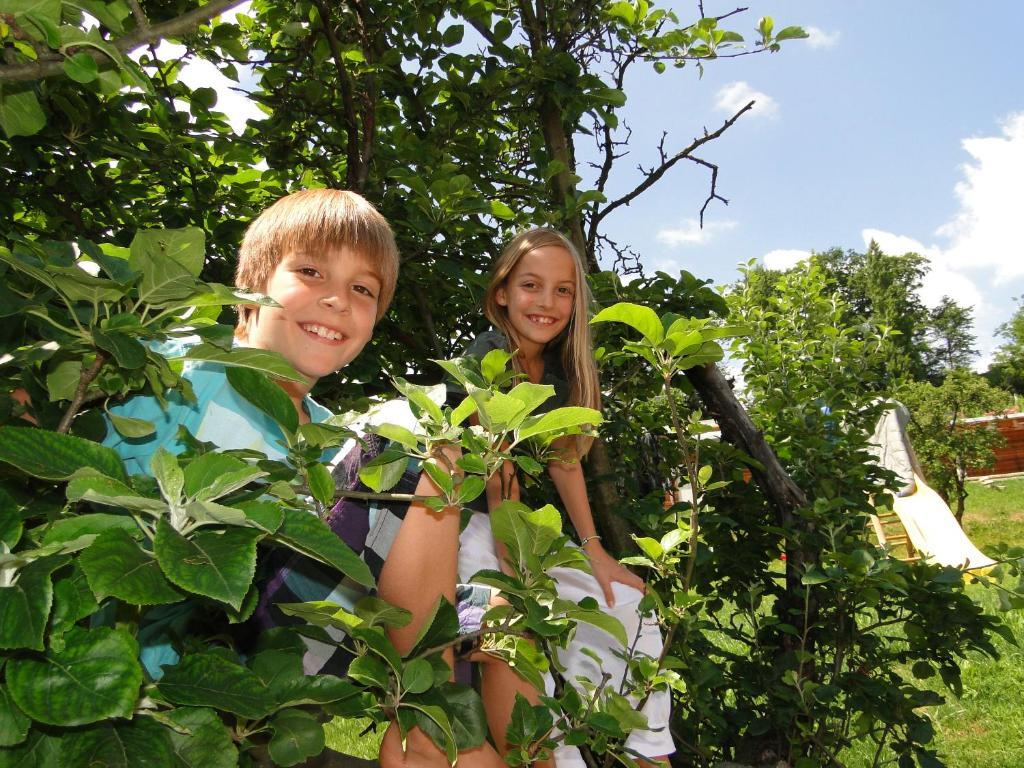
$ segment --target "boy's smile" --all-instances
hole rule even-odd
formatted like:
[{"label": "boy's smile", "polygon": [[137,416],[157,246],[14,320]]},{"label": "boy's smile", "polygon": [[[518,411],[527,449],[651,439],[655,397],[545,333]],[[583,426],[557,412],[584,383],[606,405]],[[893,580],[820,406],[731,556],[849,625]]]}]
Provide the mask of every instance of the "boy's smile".
[{"label": "boy's smile", "polygon": [[534,249],[521,257],[496,295],[497,303],[506,308],[509,320],[517,336],[515,342],[522,353],[531,356],[538,353],[564,330],[571,320],[575,302],[576,279],[574,258],[562,246],[551,245]]},{"label": "boy's smile", "polygon": [[264,292],[279,303],[281,307],[260,307],[250,325],[246,343],[250,346],[276,351],[309,380],[305,394],[319,378],[343,368],[357,356],[371,337],[376,318],[381,281],[369,261],[353,250],[344,247],[320,253],[312,253],[294,249],[287,250],[269,278]]}]

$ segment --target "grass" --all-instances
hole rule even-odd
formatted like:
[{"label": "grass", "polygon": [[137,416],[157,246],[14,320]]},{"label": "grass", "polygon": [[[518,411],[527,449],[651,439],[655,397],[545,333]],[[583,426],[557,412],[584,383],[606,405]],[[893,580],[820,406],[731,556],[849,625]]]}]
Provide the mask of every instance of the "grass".
[{"label": "grass", "polygon": [[[1011,628],[1021,647],[1015,646],[998,637],[993,641],[1001,656],[996,660],[972,653],[962,667],[963,695],[958,698],[946,692],[947,703],[927,710],[935,729],[934,745],[943,761],[951,768],[1021,768],[1024,764],[1024,655],[1024,611],[1001,614],[1005,623]],[[964,529],[977,547],[990,553],[996,544],[1024,545],[1024,478],[1003,482],[991,487],[971,483],[964,518]],[[366,721],[335,720],[327,726],[327,743],[332,749],[368,759],[376,758],[381,734],[370,732],[361,737]],[[849,768],[866,768],[871,765],[872,752],[866,744],[843,755]],[[996,600],[990,591],[978,584],[968,587],[974,596],[995,611]]]},{"label": "grass", "polygon": [[[993,642],[1000,654],[998,660],[972,653],[962,666],[963,694],[959,698],[944,690],[947,702],[927,711],[935,730],[934,746],[943,762],[952,768],[1019,768],[1024,765],[1024,722],[1020,715],[1024,705],[1024,651],[997,636]],[[989,488],[972,482],[964,516],[964,530],[978,548],[991,554],[993,546],[1002,543],[1013,545],[1024,545],[1024,479],[1013,479]],[[1024,612],[1015,611],[1000,614],[1020,644],[1024,647]],[[865,768],[871,765],[871,752],[863,746],[844,755],[849,768]],[[991,591],[980,585],[970,585],[968,591],[980,602],[996,612],[996,600]]]}]

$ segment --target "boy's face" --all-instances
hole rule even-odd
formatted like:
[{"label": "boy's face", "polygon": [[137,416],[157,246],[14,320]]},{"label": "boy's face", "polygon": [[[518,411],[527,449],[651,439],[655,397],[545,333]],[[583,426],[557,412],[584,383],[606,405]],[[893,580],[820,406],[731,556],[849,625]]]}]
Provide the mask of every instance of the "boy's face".
[{"label": "boy's face", "polygon": [[249,325],[246,341],[249,346],[278,352],[290,362],[294,368],[308,378],[310,386],[321,377],[339,370],[355,358],[372,336],[381,288],[381,279],[368,261],[356,251],[344,247],[320,252],[308,252],[292,248],[287,250],[269,278],[264,292],[279,303],[280,307],[259,307]]}]

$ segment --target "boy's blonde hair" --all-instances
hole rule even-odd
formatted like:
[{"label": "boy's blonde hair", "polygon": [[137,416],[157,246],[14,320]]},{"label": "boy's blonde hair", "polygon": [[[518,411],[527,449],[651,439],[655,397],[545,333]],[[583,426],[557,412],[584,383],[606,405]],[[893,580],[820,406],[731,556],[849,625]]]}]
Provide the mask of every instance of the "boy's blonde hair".
[{"label": "boy's blonde hair", "polygon": [[[498,303],[497,295],[520,259],[536,249],[551,246],[560,247],[567,251],[574,261],[575,283],[573,312],[569,323],[562,333],[547,346],[557,347],[570,390],[569,405],[601,409],[601,396],[599,378],[594,360],[589,321],[593,300],[586,278],[586,268],[577,250],[568,238],[555,230],[547,227],[535,227],[519,233],[507,244],[492,266],[489,283],[483,299],[483,308],[491,324],[506,336],[513,351],[518,345],[518,338],[508,316],[507,308]],[[584,455],[592,444],[592,439],[582,438],[576,441],[579,454]],[[516,370],[521,370],[514,358]]]},{"label": "boy's blonde hair", "polygon": [[[351,191],[332,189],[309,189],[295,192],[280,199],[260,214],[248,227],[241,244],[235,278],[236,287],[247,291],[264,292],[271,276],[287,249],[297,249],[315,253],[327,250],[346,248],[356,251],[370,263],[381,279],[381,288],[378,298],[377,321],[383,316],[393,298],[399,265],[399,255],[392,230],[385,218],[363,197]],[[246,336],[248,321],[256,307],[241,305],[239,309],[239,319],[235,335],[241,337]]]}]

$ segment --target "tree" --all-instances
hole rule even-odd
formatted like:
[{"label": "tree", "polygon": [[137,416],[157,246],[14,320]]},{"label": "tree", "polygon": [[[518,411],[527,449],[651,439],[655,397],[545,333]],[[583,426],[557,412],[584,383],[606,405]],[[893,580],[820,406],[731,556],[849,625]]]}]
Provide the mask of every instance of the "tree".
[{"label": "tree", "polygon": [[997,328],[997,333],[1007,340],[996,350],[994,362],[990,368],[989,374],[996,386],[1001,386],[1017,394],[1024,394],[1024,297],[1018,297],[1018,306],[1011,318]]},{"label": "tree", "polygon": [[995,461],[994,449],[1004,444],[1005,440],[993,424],[975,425],[964,423],[967,418],[985,415],[998,415],[1013,402],[1009,393],[991,386],[985,378],[962,368],[950,371],[940,385],[923,382],[910,383],[900,391],[898,396],[910,410],[912,417],[908,431],[915,450],[927,474],[927,479],[947,502],[955,501],[955,517],[961,525],[967,496],[967,474],[969,470],[992,466]]},{"label": "tree", "polygon": [[948,296],[943,296],[939,304],[931,310],[927,338],[929,349],[927,366],[932,372],[933,381],[940,380],[947,374],[955,370],[968,368],[973,360],[977,357],[976,338],[972,331],[973,325],[973,313],[971,308],[961,306]]},{"label": "tree", "polygon": [[881,390],[904,380],[924,378],[928,374],[926,336],[930,320],[929,313],[919,296],[921,282],[928,269],[926,259],[917,254],[908,253],[897,256],[883,253],[873,240],[864,254],[851,250],[844,252],[836,248],[813,255],[811,260],[823,268],[848,306],[850,324],[868,323],[888,330],[883,346],[885,351],[876,375]]}]

